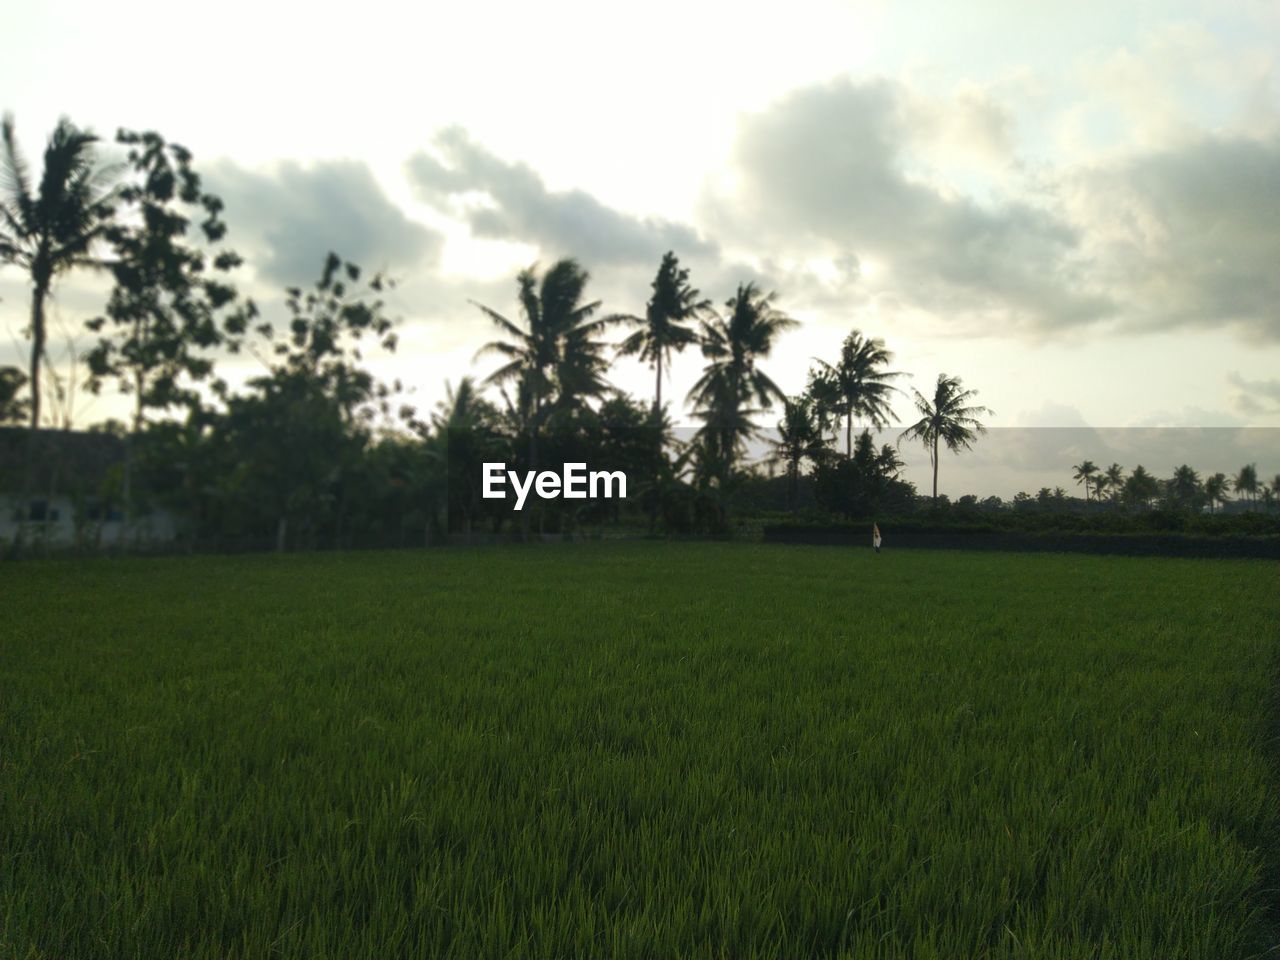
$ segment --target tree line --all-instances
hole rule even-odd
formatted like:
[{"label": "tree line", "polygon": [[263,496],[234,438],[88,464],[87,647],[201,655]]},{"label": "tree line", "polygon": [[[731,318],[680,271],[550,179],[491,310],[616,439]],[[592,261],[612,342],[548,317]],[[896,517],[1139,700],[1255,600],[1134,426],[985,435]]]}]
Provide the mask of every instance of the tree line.
[{"label": "tree line", "polygon": [[[452,532],[562,533],[628,519],[653,532],[724,533],[732,511],[764,505],[799,510],[801,478],[816,509],[848,517],[910,511],[920,498],[901,474],[900,443],[919,442],[929,453],[935,506],[941,454],[970,449],[990,413],[956,375],[940,374],[930,394],[911,391],[917,417],[893,443],[876,447],[870,432],[890,424],[898,372],[883,341],[853,330],[833,361],[816,360],[800,396],[787,396],[765,370],[778,338],[797,325],[771,293],[744,282],[718,307],[698,290],[673,251],[661,258],[642,312],[608,313],[588,293],[590,273],[572,257],[515,277],[515,312],[475,303],[497,334],[476,356],[497,361],[489,375],[446,384],[446,399],[425,416],[403,401],[403,384],[383,382],[367,368],[371,354],[396,350],[399,321],[388,314],[384,296],[394,282],[330,252],[311,286],[285,289],[283,324],[272,323],[234,284],[243,259],[227,246],[222,201],[205,189],[189,151],[154,132],[119,131],[115,139],[121,162],[102,163],[99,137],[62,119],[47,141],[38,175],[28,168],[8,115],[2,126],[4,191],[0,199],[0,263],[23,272],[31,288],[26,369],[0,367],[0,423],[25,423],[29,429],[23,491],[31,494],[36,463],[51,454],[41,397],[65,386],[50,362],[47,306],[57,280],[75,271],[101,271],[113,282],[102,311],[84,323],[94,345],[79,357],[89,391],[116,388],[132,400],[129,421],[97,426],[121,437],[123,462],[98,489],[77,491],[87,519],[90,503],[117,505],[126,520],[159,505],[180,517],[189,541],[266,541],[280,547],[369,542],[419,542]],[[639,481],[630,503],[545,504],[518,517],[479,495],[480,464],[488,459],[531,470],[572,460],[625,470]],[[674,357],[686,349],[700,352],[705,366],[684,400],[698,427],[690,441],[676,440],[664,387]],[[653,398],[639,401],[609,383],[611,363],[632,356],[654,370]],[[748,454],[771,411],[780,418],[765,462],[784,468],[777,482],[765,479]],[[252,356],[262,371],[234,389],[219,373],[219,358]],[[1094,470],[1088,476],[1094,494],[1104,489]]]}]

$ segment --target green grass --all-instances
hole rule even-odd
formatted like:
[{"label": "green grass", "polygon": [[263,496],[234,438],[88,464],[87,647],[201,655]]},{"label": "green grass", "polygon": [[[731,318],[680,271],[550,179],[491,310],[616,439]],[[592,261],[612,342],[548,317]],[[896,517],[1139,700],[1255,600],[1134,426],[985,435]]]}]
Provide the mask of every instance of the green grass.
[{"label": "green grass", "polygon": [[414,553],[32,562],[0,568],[0,958],[87,958],[911,957],[1237,959],[1274,947],[1278,815],[1272,717],[1280,594],[1275,563],[910,552],[720,544],[602,544]]}]

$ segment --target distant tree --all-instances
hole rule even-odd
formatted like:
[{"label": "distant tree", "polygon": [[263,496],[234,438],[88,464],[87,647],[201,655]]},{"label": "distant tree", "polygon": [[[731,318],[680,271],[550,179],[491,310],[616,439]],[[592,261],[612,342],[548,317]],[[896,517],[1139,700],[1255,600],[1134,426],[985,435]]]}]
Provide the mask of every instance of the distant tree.
[{"label": "distant tree", "polygon": [[886,512],[908,510],[915,498],[915,488],[898,477],[902,464],[893,445],[887,444],[877,450],[869,430],[864,429],[855,440],[853,456],[848,458],[825,457],[814,470],[814,496],[825,509],[850,518],[867,517]]},{"label": "distant tree", "polygon": [[1235,491],[1247,495],[1251,503],[1255,503],[1259,484],[1256,464],[1248,464],[1241,468],[1234,480],[1233,485]]},{"label": "distant tree", "polygon": [[1086,459],[1080,464],[1073,467],[1075,472],[1073,477],[1079,485],[1081,482],[1084,486],[1086,497],[1086,504],[1089,499],[1090,485],[1095,474],[1097,474],[1099,468],[1090,460]]},{"label": "distant tree", "polygon": [[852,424],[855,417],[864,418],[871,426],[879,428],[887,424],[891,415],[889,397],[895,388],[888,382],[902,374],[884,369],[894,356],[880,339],[865,338],[859,330],[854,330],[844,339],[839,360],[833,365],[817,358],[818,367],[810,373],[809,393],[825,410],[845,419],[846,457],[852,457]]},{"label": "distant tree", "polygon": [[785,464],[788,478],[788,509],[795,509],[801,464],[806,460],[815,463],[821,462],[826,454],[826,446],[815,415],[813,401],[806,396],[785,399],[783,418],[777,424],[778,439],[771,441],[774,451],[772,458],[773,462]]},{"label": "distant tree", "polygon": [[759,361],[769,355],[779,334],[796,325],[796,321],[774,306],[775,294],[763,294],[752,283],[740,284],[734,297],[727,301],[728,316],[703,321],[700,342],[704,357],[709,361],[688,396],[703,424],[699,432],[700,457],[724,479],[732,471],[747,439],[757,431],[752,415],[786,399],[783,392],[758,366]]},{"label": "distant tree", "polygon": [[1216,506],[1224,506],[1229,499],[1227,495],[1229,480],[1224,473],[1218,472],[1204,479],[1203,492],[1212,514]]},{"label": "distant tree", "polygon": [[[128,523],[133,503],[132,472],[134,439],[142,431],[146,412],[196,402],[194,386],[214,373],[213,350],[225,344],[233,351],[257,310],[250,301],[237,306],[235,289],[227,277],[242,261],[234,252],[212,248],[225,235],[221,199],[204,191],[186,148],[165,142],[158,134],[121,131],[116,140],[128,148],[127,168],[131,176],[118,192],[121,218],[103,232],[115,256],[109,267],[115,282],[104,315],[88,321],[86,327],[102,336],[87,356],[90,388],[97,393],[107,379],[115,380],[123,393],[132,395],[134,408],[129,437],[126,441],[122,495]],[[188,236],[193,217],[200,217],[201,244],[192,243]]]},{"label": "distant tree", "polygon": [[1200,479],[1196,471],[1188,465],[1184,464],[1177,468],[1166,486],[1169,500],[1172,505],[1185,509],[1196,509],[1200,507],[1203,494]]},{"label": "distant tree", "polygon": [[985,428],[977,418],[982,415],[991,415],[991,411],[983,406],[968,404],[977,395],[977,391],[964,389],[960,378],[939,374],[932,398],[928,398],[915,389],[915,404],[922,418],[902,432],[899,439],[916,439],[922,442],[929,451],[933,474],[933,501],[936,506],[938,498],[937,485],[940,442],[953,452],[970,449],[978,434],[985,433]]},{"label": "distant tree", "polygon": [[28,401],[22,398],[22,391],[27,382],[27,377],[15,366],[0,367],[0,425],[18,424],[25,420],[28,414]]},{"label": "distant tree", "polygon": [[680,267],[678,259],[672,251],[664,255],[651,287],[653,292],[647,304],[644,318],[628,317],[627,321],[638,328],[621,342],[618,348],[619,355],[636,356],[656,370],[654,402],[653,408],[656,413],[662,409],[662,385],[664,366],[670,364],[672,353],[679,353],[698,340],[697,331],[687,324],[708,312],[711,306],[710,300],[700,298],[700,292],[689,284],[689,269]]},{"label": "distant tree", "polygon": [[1138,465],[1124,482],[1124,496],[1127,502],[1135,505],[1139,504],[1150,506],[1151,501],[1159,491],[1159,482],[1142,465]]},{"label": "distant tree", "polygon": [[507,446],[499,428],[499,415],[497,409],[479,394],[471,377],[462,377],[456,388],[446,383],[447,395],[430,419],[434,429],[438,461],[447,469],[447,508],[450,527],[467,536],[471,534],[474,522],[483,512],[481,481],[482,462],[506,460]]},{"label": "distant tree", "polygon": [[47,333],[45,307],[56,277],[78,267],[99,265],[93,251],[114,219],[114,170],[98,165],[95,146],[100,138],[61,118],[50,137],[44,151],[42,172],[38,185],[34,183],[16,140],[13,116],[5,115],[2,126],[3,155],[0,159],[0,171],[3,175],[3,191],[0,195],[0,263],[13,263],[25,271],[32,285],[29,335],[32,342],[28,373],[30,426],[33,431],[39,427],[41,398],[41,365],[45,360]]},{"label": "distant tree", "polygon": [[1110,486],[1110,481],[1105,471],[1099,470],[1093,481],[1095,499],[1100,503]]},{"label": "distant tree", "polygon": [[483,345],[476,357],[495,353],[507,361],[485,379],[484,384],[515,385],[517,395],[513,407],[528,441],[530,469],[537,469],[537,435],[554,409],[571,405],[573,399],[601,395],[607,386],[602,375],[607,365],[601,354],[603,346],[597,338],[603,328],[620,317],[594,318],[601,301],[582,302],[589,275],[574,259],[563,259],[553,264],[540,279],[535,265],[523,271],[517,276],[518,300],[523,318],[523,327],[484,305],[471,301],[498,326],[506,337]]},{"label": "distant tree", "polygon": [[1114,462],[1105,470],[1104,475],[1106,479],[1106,486],[1111,492],[1111,497],[1113,501],[1118,501],[1123,492],[1124,484],[1124,477],[1123,468],[1117,463]]}]

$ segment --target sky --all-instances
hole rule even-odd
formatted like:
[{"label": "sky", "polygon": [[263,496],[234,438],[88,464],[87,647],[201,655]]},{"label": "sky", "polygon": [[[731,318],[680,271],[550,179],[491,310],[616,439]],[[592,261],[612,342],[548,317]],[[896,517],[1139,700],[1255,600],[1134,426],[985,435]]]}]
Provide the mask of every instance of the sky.
[{"label": "sky", "polygon": [[[1270,2],[871,3],[797,0],[771,12],[718,3],[364,4],[346,9],[230,1],[178,18],[170,4],[127,2],[25,4],[10,12],[0,91],[33,160],[59,115],[109,136],[118,128],[153,129],[191,149],[208,187],[225,199],[230,241],[248,260],[239,285],[272,312],[284,286],[313,282],[327,250],[400,279],[389,306],[403,321],[400,349],[374,367],[412,389],[407,400],[426,412],[444,396],[446,382],[493,367],[474,354],[495,332],[470,300],[515,316],[514,277],[521,268],[572,254],[592,273],[589,291],[609,311],[641,313],[662,252],[675,250],[703,293],[721,305],[744,280],[761,283],[802,326],[784,335],[763,367],[789,394],[801,391],[814,356],[833,358],[850,329],[885,339],[908,388],[927,390],[940,372],[960,376],[992,411],[991,428],[1280,428],[1280,6]],[[27,296],[19,275],[0,268],[0,362],[20,362]],[[56,292],[54,328],[71,331],[101,307],[103,282],[71,277]],[[615,366],[614,383],[640,397],[652,395],[653,373],[628,360]],[[664,396],[684,396],[704,361],[692,350],[678,358]],[[120,414],[119,398],[80,395],[76,425]],[[1275,439],[1256,458],[1265,477],[1280,470]],[[1240,463],[1202,462],[1201,471],[1236,470]],[[914,411],[907,395],[894,404],[902,422]],[[258,372],[241,359],[231,378]],[[989,475],[992,492],[1013,493]]]}]

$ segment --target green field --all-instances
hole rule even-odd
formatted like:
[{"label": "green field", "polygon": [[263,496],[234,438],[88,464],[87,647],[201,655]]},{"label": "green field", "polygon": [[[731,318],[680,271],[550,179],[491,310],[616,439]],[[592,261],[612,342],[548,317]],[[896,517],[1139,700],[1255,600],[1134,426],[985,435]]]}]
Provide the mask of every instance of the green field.
[{"label": "green field", "polygon": [[906,958],[1238,958],[1274,949],[1280,842],[1273,694],[1280,621],[1280,571],[1273,563],[788,547],[639,543],[368,554],[30,562],[0,567],[0,958],[149,958],[897,957]]}]

